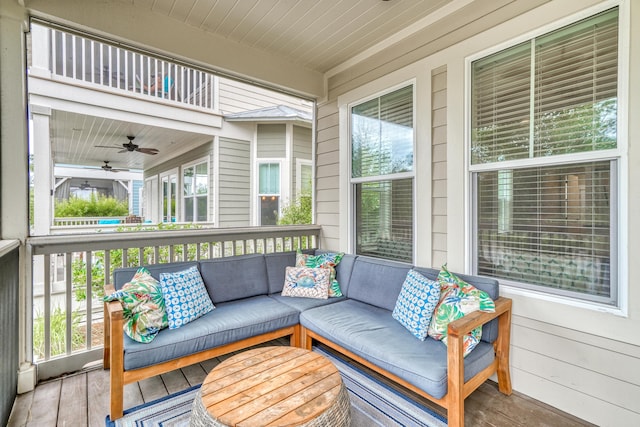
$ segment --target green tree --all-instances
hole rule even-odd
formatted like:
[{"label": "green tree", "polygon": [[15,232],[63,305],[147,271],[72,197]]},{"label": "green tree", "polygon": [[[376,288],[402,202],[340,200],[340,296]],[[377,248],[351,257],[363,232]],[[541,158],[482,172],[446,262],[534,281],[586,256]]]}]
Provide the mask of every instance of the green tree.
[{"label": "green tree", "polygon": [[282,208],[282,212],[278,219],[277,224],[280,225],[307,224],[311,224],[312,220],[312,200],[311,196],[307,194],[303,194],[292,202]]}]

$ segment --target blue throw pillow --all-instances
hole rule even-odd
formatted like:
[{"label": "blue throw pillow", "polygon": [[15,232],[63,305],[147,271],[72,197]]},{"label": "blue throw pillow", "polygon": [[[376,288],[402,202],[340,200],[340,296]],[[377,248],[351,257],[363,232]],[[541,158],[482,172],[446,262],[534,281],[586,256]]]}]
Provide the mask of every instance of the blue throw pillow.
[{"label": "blue throw pillow", "polygon": [[397,320],[411,332],[414,336],[423,341],[426,339],[432,315],[439,301],[440,295],[440,286],[439,282],[430,280],[414,270],[410,270],[407,274],[392,314],[393,318]]},{"label": "blue throw pillow", "polygon": [[171,273],[160,273],[160,283],[165,303],[165,306],[169,325],[169,329],[176,329],[194,320],[211,311],[215,308],[208,294],[197,266],[193,266],[188,269],[182,271]]}]

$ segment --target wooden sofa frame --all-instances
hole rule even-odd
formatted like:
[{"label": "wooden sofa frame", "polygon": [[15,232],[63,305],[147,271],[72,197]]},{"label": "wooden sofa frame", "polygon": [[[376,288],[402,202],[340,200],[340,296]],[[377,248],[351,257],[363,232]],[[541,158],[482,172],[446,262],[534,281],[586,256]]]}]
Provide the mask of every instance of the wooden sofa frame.
[{"label": "wooden sofa frame", "polygon": [[[329,339],[313,332],[299,325],[289,327],[224,345],[148,367],[124,371],[123,334],[123,308],[119,301],[104,302],[104,369],[110,369],[110,419],[114,420],[123,417],[124,385],[168,372],[226,354],[279,338],[289,336],[291,346],[301,347],[311,350],[314,339],[320,342],[408,389],[447,409],[449,427],[464,427],[464,400],[493,374],[497,375],[499,391],[508,396],[512,393],[509,365],[510,337],[512,300],[504,297],[499,297],[495,302],[495,313],[474,312],[449,324],[447,341],[448,391],[444,397],[437,399],[415,386],[342,347],[334,343]],[[496,356],[493,363],[465,383],[464,374],[463,337],[472,330],[498,318],[498,336],[494,344],[494,348]],[[109,295],[115,291],[114,285],[106,285],[104,294]]]},{"label": "wooden sofa frame", "polygon": [[[499,392],[509,396],[512,392],[509,365],[510,339],[512,300],[500,296],[495,302],[495,313],[490,313],[477,311],[469,314],[453,322],[448,325],[447,352],[448,382],[448,390],[446,395],[440,399],[435,398],[419,388],[346,349],[334,343],[329,339],[301,326],[301,339],[303,347],[310,350],[314,339],[318,341],[406,388],[447,409],[448,427],[464,427],[464,400],[493,374],[497,374]],[[463,337],[474,329],[496,318],[498,319],[498,336],[494,344],[494,349],[496,356],[493,363],[465,383],[464,378]]]},{"label": "wooden sofa frame", "polygon": [[[151,366],[124,371],[124,350],[123,309],[121,303],[117,301],[104,302],[104,342],[103,365],[104,369],[110,369],[110,420],[120,419],[123,415],[124,386],[138,381],[165,373],[219,356],[267,342],[282,337],[290,336],[290,345],[300,347],[300,325],[284,328],[199,352]],[[105,295],[109,295],[115,291],[114,285],[106,285],[105,290]]]}]

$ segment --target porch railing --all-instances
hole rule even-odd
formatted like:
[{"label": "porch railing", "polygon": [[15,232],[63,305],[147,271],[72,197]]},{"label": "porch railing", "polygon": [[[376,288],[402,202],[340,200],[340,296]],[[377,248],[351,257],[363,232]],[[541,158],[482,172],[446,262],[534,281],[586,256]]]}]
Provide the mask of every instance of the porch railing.
[{"label": "porch railing", "polygon": [[104,285],[111,281],[112,273],[115,268],[183,261],[191,261],[246,254],[280,252],[318,247],[320,226],[302,226],[266,227],[223,229],[200,229],[34,237],[27,239],[27,249],[32,257],[33,309],[32,315],[33,335],[33,361],[38,364],[38,378],[44,379],[80,369],[86,364],[100,359],[102,355],[103,318],[102,301]]},{"label": "porch railing", "polygon": [[[197,69],[127,49],[113,44],[84,37],[55,28],[50,29],[34,22],[33,26],[46,29],[46,31],[32,31],[32,37],[48,37],[48,43],[34,43],[33,46],[49,45],[50,71],[55,75],[145,96],[176,101],[181,103],[212,110],[218,110],[214,96],[218,79],[213,74]],[[39,53],[34,51],[34,56]]]}]

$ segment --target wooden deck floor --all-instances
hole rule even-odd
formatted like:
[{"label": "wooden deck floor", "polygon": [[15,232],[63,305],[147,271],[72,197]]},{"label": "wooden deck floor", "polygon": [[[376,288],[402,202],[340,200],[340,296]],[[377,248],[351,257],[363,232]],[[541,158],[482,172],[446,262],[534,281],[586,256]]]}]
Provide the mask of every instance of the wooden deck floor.
[{"label": "wooden deck floor", "polygon": [[[10,427],[24,426],[53,427],[71,426],[76,427],[104,427],[109,404],[109,384],[108,371],[103,370],[101,364],[92,368],[54,380],[40,383],[34,391],[20,395],[16,399],[8,425]],[[483,427],[512,427],[519,426],[554,427],[558,426],[567,427],[592,426],[592,425],[547,405],[515,392],[510,396],[504,396],[498,390],[496,384],[488,381],[465,400],[465,425]],[[208,372],[227,356],[213,359],[162,375],[125,386],[124,408],[129,408],[202,383]],[[442,409],[421,398],[403,389],[403,392],[445,415]]]}]

